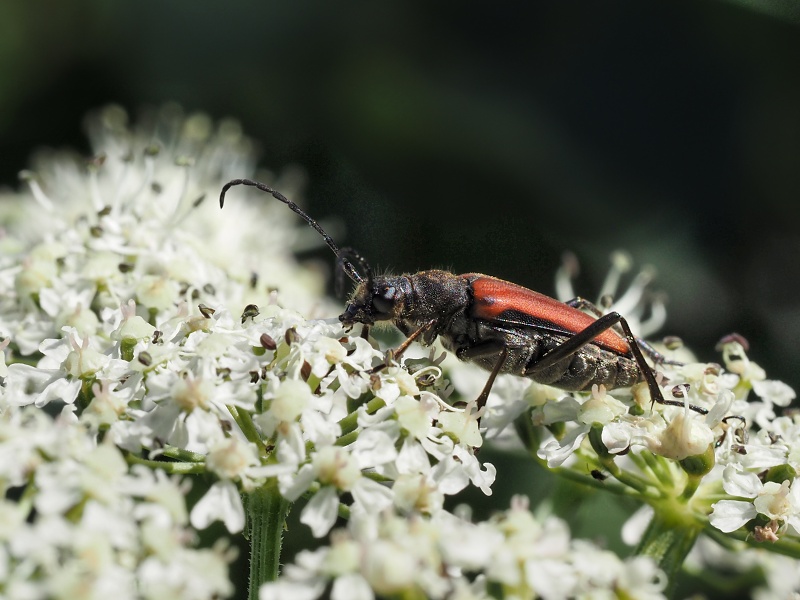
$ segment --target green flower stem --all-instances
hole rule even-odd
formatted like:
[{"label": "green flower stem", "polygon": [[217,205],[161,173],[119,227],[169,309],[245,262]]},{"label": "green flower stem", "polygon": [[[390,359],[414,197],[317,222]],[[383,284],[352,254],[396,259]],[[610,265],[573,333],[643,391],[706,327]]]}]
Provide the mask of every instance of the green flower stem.
[{"label": "green flower stem", "polygon": [[592,464],[596,463],[607,471],[616,479],[628,488],[607,482],[599,482],[590,477],[579,474],[568,468],[559,468],[555,469],[548,466],[546,461],[538,457],[539,437],[538,429],[532,422],[527,411],[515,419],[514,424],[516,431],[524,442],[530,456],[545,469],[565,477],[590,486],[604,489],[620,495],[630,495],[629,487],[639,493],[635,495],[648,496],[649,484],[636,475],[624,471],[618,468],[614,461],[613,455],[607,454],[600,456],[589,458],[584,457],[587,462]]},{"label": "green flower stem", "polygon": [[134,351],[136,344],[138,340],[129,338],[121,341],[120,348],[120,355],[122,359],[131,362],[134,358]]},{"label": "green flower stem", "polygon": [[266,457],[266,450],[260,435],[253,422],[250,413],[246,411],[240,411],[235,405],[227,405],[228,410],[236,422],[242,430],[247,440],[256,444],[262,457]]},{"label": "green flower stem", "polygon": [[632,452],[628,454],[628,458],[644,473],[648,473],[649,469],[646,463],[642,457],[637,453]]},{"label": "green flower stem", "polygon": [[640,470],[651,479],[645,485],[654,485],[658,488],[671,487],[674,485],[674,480],[671,474],[669,474],[669,468],[667,464],[658,457],[647,451],[639,453],[631,453],[628,455],[631,461],[635,463]]},{"label": "green flower stem", "polygon": [[353,431],[349,433],[341,436],[333,443],[338,446],[345,447],[354,442],[358,438],[359,432],[357,431]]},{"label": "green flower stem", "polygon": [[245,495],[248,523],[248,537],[251,549],[248,600],[258,600],[260,586],[264,583],[277,580],[279,573],[281,549],[285,522],[292,504],[281,496],[275,480],[270,480],[264,485]]},{"label": "green flower stem", "polygon": [[[569,468],[559,468],[547,469],[551,472],[565,479],[587,486],[624,496],[640,497],[638,493],[631,490],[629,486],[625,486],[618,483],[611,478],[601,481],[597,480],[590,475],[581,473]],[[547,467],[542,462],[542,466]]]},{"label": "green flower stem", "polygon": [[80,410],[86,409],[89,405],[94,397],[94,393],[92,387],[96,380],[93,376],[91,377],[81,379],[81,388],[78,396],[76,399],[76,404]]},{"label": "green flower stem", "polygon": [[197,463],[203,463],[206,459],[206,455],[189,451],[171,446],[168,446],[163,449],[162,454],[163,456],[184,462]]},{"label": "green flower stem", "polygon": [[603,467],[617,480],[635,490],[643,497],[648,497],[652,496],[651,488],[649,484],[643,481],[638,477],[619,468],[611,458],[601,458],[600,461]]},{"label": "green flower stem", "polygon": [[703,479],[703,476],[696,476],[687,474],[687,482],[685,487],[679,498],[684,503],[689,501],[697,490]]},{"label": "green flower stem", "polygon": [[[342,437],[356,430],[358,426],[357,421],[358,416],[357,411],[355,411],[338,421],[342,431]],[[374,398],[366,404],[366,409],[369,414],[372,414],[381,408],[385,406],[385,402],[379,398]]]},{"label": "green flower stem", "polygon": [[704,526],[693,518],[691,512],[683,510],[684,505],[676,506],[661,504],[654,506],[654,515],[637,548],[635,553],[653,558],[669,579],[665,594],[669,597],[674,589],[675,581],[688,554]]},{"label": "green flower stem", "polygon": [[661,456],[655,455],[651,452],[645,451],[641,453],[641,454],[653,474],[660,483],[666,487],[673,487],[675,484],[674,476],[670,468],[670,462]]},{"label": "green flower stem", "polygon": [[634,474],[619,469],[611,458],[598,460],[594,457],[590,460],[596,461],[615,479],[623,485],[619,485],[611,481],[597,481],[589,474],[583,474],[567,467],[549,468],[546,463],[532,451],[531,455],[541,467],[549,471],[572,481],[621,495],[632,496],[638,498],[643,498],[653,497],[652,490],[649,483]]},{"label": "green flower stem", "polygon": [[374,481],[383,483],[386,482],[391,482],[395,480],[389,477],[373,472],[363,472],[363,476]]},{"label": "green flower stem", "polygon": [[150,460],[141,458],[126,452],[126,461],[130,464],[139,464],[147,466],[152,469],[161,469],[173,474],[197,474],[206,473],[206,468],[205,463],[199,463],[164,461]]}]

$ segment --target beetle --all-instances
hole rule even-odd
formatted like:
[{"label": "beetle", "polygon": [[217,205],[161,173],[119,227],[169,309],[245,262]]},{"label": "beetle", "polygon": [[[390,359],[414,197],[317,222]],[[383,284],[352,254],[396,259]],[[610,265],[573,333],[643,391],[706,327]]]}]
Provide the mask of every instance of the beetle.
[{"label": "beetle", "polygon": [[[647,383],[652,403],[683,406],[684,402],[664,399],[653,371],[643,356],[643,348],[656,363],[667,360],[644,341],[634,336],[627,321],[617,311],[605,314],[581,297],[564,303],[543,294],[495,277],[478,273],[455,274],[444,270],[430,270],[396,276],[375,276],[366,260],[351,248],[340,248],[321,226],[298,206],[279,192],[262,183],[248,179],[234,179],[224,185],[220,194],[220,208],[224,205],[225,194],[232,186],[243,185],[257,188],[285,204],[318,232],[336,256],[339,270],[357,284],[339,319],[346,328],[360,323],[367,328],[378,322],[391,321],[407,338],[393,354],[398,357],[414,339],[428,346],[438,337],[445,348],[462,360],[470,361],[489,371],[490,375],[476,402],[478,408],[483,407],[498,373],[509,373],[568,391],[582,391],[598,384],[610,389],[630,386],[642,380]],[[707,415],[706,409],[690,405],[691,410]]]}]

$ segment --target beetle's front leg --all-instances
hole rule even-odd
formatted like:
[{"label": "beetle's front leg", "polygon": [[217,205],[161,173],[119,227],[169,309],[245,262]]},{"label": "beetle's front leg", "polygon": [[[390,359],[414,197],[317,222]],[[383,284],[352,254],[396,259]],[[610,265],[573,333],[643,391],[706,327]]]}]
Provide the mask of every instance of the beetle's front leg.
[{"label": "beetle's front leg", "polygon": [[427,331],[434,327],[437,321],[436,319],[431,319],[409,335],[403,343],[395,349],[388,352],[389,356],[386,363],[375,367],[369,372],[375,373],[387,367],[388,363],[399,358],[407,349],[414,340]]}]

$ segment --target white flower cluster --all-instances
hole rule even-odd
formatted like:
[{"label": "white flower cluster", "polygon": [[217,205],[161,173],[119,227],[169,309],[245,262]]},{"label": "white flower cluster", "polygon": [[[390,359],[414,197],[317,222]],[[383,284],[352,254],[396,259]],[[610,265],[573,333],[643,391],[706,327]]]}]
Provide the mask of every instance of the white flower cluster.
[{"label": "white flower cluster", "polygon": [[[751,532],[757,541],[776,541],[781,533],[788,532],[800,536],[800,457],[800,415],[791,411],[779,417],[777,411],[790,405],[795,396],[794,391],[784,383],[766,379],[763,370],[747,358],[745,341],[733,336],[723,341],[721,347],[729,374],[729,384],[738,397],[731,408],[756,426],[741,443],[724,444],[721,449],[718,468],[721,472],[722,486],[726,494],[736,499],[724,499],[715,503],[710,518],[711,524],[724,532],[732,532],[753,521]],[[749,388],[758,398],[746,402]]]},{"label": "white flower cluster", "polygon": [[[720,340],[721,364],[700,363],[677,341],[661,349],[666,360],[656,365],[663,396],[684,407],[653,405],[643,382],[632,387],[632,399],[626,392],[595,387],[589,396],[573,395],[542,387],[531,387],[527,396],[532,422],[552,431],[533,449],[550,468],[569,468],[576,472],[592,470],[601,482],[596,484],[621,493],[633,489],[648,507],[633,517],[624,530],[628,541],[636,543],[653,513],[653,505],[702,527],[706,524],[724,533],[738,532],[738,539],[754,544],[784,541],[783,551],[798,559],[800,524],[800,414],[788,408],[797,395],[783,382],[768,379],[763,369],[747,357],[748,344],[740,335],[732,334]],[[657,297],[648,317],[643,310],[644,286],[650,277],[645,270],[613,304],[598,300],[605,311],[624,311],[635,330],[648,331],[662,323],[662,308]],[[757,566],[781,589],[800,594],[800,578],[779,576],[787,567],[785,558],[758,555]],[[614,297],[622,273],[631,267],[625,255],[615,255],[604,289],[605,299]],[[575,297],[570,280],[575,266],[569,259],[556,278],[562,301]],[[738,559],[730,553],[726,564],[736,565]],[[692,555],[701,563],[708,553]],[[724,564],[716,553],[716,565]]]},{"label": "white flower cluster", "polygon": [[[475,411],[452,408],[441,399],[448,387],[435,365],[410,373],[394,363],[374,370],[387,359],[367,341],[343,331],[337,319],[309,321],[301,313],[337,313],[323,302],[321,278],[292,259],[306,229],[285,207],[234,201],[223,211],[200,202],[205,196],[216,197],[225,179],[251,171],[250,143],[231,122],[215,127],[205,116],[187,116],[168,106],[131,132],[123,111],[112,106],[88,123],[96,157],[89,161],[63,156],[47,157],[35,172],[25,174],[31,193],[5,195],[0,210],[3,226],[0,266],[0,410],[9,433],[0,440],[0,477],[6,492],[19,488],[24,499],[16,513],[19,529],[7,529],[3,534],[4,577],[49,577],[56,568],[40,569],[43,560],[79,572],[63,555],[86,561],[83,538],[69,533],[83,525],[103,536],[130,580],[147,590],[149,574],[158,572],[147,541],[136,540],[135,532],[152,537],[151,522],[186,552],[187,573],[209,553],[194,549],[181,494],[177,502],[167,488],[186,490],[173,480],[154,476],[146,467],[177,473],[212,473],[218,479],[191,510],[188,520],[197,530],[221,519],[232,533],[243,530],[244,513],[240,494],[275,478],[288,501],[307,497],[301,519],[319,537],[332,529],[346,494],[353,510],[375,514],[391,506],[405,512],[438,513],[446,496],[474,483],[488,495],[495,475],[492,465],[478,463],[474,450],[481,442]],[[33,549],[16,539],[17,532],[54,525],[61,523],[40,561],[27,556]],[[211,581],[202,595],[186,585],[181,592],[191,598],[230,594],[230,589]],[[217,567],[207,569],[207,579],[225,570],[231,554],[216,551]],[[22,423],[37,423],[64,434],[33,436]],[[184,571],[177,570],[163,585],[185,585]],[[167,510],[157,511],[159,494],[168,494]],[[62,412],[53,424],[44,413]]]},{"label": "white flower cluster", "polygon": [[[30,192],[0,195],[0,478],[6,498],[0,511],[0,589],[16,597],[97,597],[112,589],[119,596],[211,598],[233,593],[225,574],[234,554],[223,545],[198,549],[196,531],[220,519],[232,534],[246,526],[241,495],[272,486],[290,503],[303,499],[300,519],[317,538],[332,532],[329,545],[301,554],[282,580],[262,590],[262,597],[372,598],[378,596],[450,598],[513,597],[661,597],[664,576],[648,558],[624,562],[590,544],[572,541],[559,520],[536,521],[521,501],[488,522],[475,524],[446,512],[445,499],[472,484],[489,496],[497,472],[476,457],[485,433],[499,442],[524,443],[544,464],[618,493],[633,495],[695,527],[709,526],[750,541],[782,543],[800,531],[800,416],[776,414],[795,398],[789,386],[770,379],[746,355],[746,341],[733,334],[720,345],[723,366],[698,362],[683,350],[659,349],[666,359],[656,366],[664,398],[684,406],[651,406],[647,385],[572,395],[513,376],[499,376],[485,408],[452,406],[453,390],[473,399],[488,375],[451,357],[432,361],[411,348],[402,365],[355,331],[343,330],[335,316],[342,308],[323,299],[323,277],[292,258],[296,250],[322,241],[281,203],[245,190],[222,211],[202,199],[216,199],[224,181],[252,173],[252,145],[234,125],[164,106],[130,129],[124,112],[112,106],[87,122],[95,155],[90,161],[60,155],[44,157],[34,171],[23,174]],[[660,327],[665,315],[660,300],[643,302],[650,273],[640,274],[624,294],[616,294],[629,260],[617,254],[597,306],[622,312],[642,336]],[[189,510],[184,502],[189,480],[176,477],[203,473],[213,482]],[[569,263],[556,278],[562,301],[573,296]],[[272,185],[297,196],[292,176]],[[334,529],[340,516],[349,518],[347,529]]]},{"label": "white flower cluster", "polygon": [[213,549],[193,549],[195,535],[189,526],[185,498],[188,486],[162,472],[136,465],[129,469],[122,452],[111,443],[96,443],[76,419],[73,406],[66,406],[55,419],[33,406],[4,411],[0,417],[0,467],[5,495],[0,505],[0,587],[5,598],[90,598],[113,597],[121,600],[175,598],[198,599],[228,596],[234,591],[228,576],[228,564],[237,554],[221,540]]},{"label": "white flower cluster", "polygon": [[587,542],[571,540],[566,523],[554,517],[539,521],[529,512],[526,499],[514,497],[511,508],[482,523],[474,523],[443,511],[430,518],[404,518],[391,513],[380,516],[363,514],[352,515],[346,530],[335,530],[331,536],[331,544],[316,550],[301,552],[294,564],[288,565],[280,581],[262,586],[259,600],[311,600],[327,596],[334,600],[372,600],[376,597],[390,597],[471,600],[494,598],[539,598],[556,600],[566,598],[636,598],[642,600],[662,599],[666,581],[649,557],[637,557],[623,561],[610,551],[602,550]]},{"label": "white flower cluster", "polygon": [[[691,502],[700,519],[707,515],[709,500],[719,499],[721,491],[735,499],[720,499],[712,505],[710,524],[724,532],[733,532],[759,517],[751,531],[757,541],[776,541],[780,532],[800,534],[800,427],[800,415],[775,416],[775,407],[787,407],[795,396],[793,390],[781,382],[766,380],[762,371],[753,363],[751,372],[736,372],[736,361],[748,361],[742,344],[734,337],[721,344],[727,371],[718,366],[696,363],[660,366],[659,370],[669,378],[677,397],[689,404],[709,409],[707,416],[687,408],[665,407],[658,410],[629,411],[630,403],[619,399],[620,395],[595,387],[587,398],[544,393],[534,396],[533,422],[550,427],[559,424],[565,426],[561,436],[545,438],[537,453],[551,468],[587,461],[591,467],[602,470],[610,465],[607,458],[635,473],[641,483],[659,488],[654,497],[661,498],[666,483],[679,493],[691,475],[704,475],[702,487]],[[669,460],[660,462],[663,467],[672,471],[667,482],[663,474],[645,467],[641,458],[642,451]],[[699,473],[680,461],[702,455]],[[588,439],[593,432],[599,433],[600,457]],[[751,390],[758,398],[747,401]]]}]

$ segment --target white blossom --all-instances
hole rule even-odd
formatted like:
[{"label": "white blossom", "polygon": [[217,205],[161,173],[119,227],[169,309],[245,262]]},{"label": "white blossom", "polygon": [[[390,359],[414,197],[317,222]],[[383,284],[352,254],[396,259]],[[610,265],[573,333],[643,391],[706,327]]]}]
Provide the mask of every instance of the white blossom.
[{"label": "white blossom", "polygon": [[[252,144],[231,121],[215,125],[204,115],[187,115],[169,105],[132,127],[121,109],[111,106],[88,124],[94,157],[86,162],[55,154],[25,174],[25,189],[0,206],[4,253],[0,257],[0,482],[22,500],[0,502],[0,586],[9,597],[212,598],[234,593],[226,571],[234,555],[222,539],[211,548],[197,548],[197,532],[220,520],[232,535],[244,531],[246,514],[241,496],[268,485],[298,507],[300,523],[321,540],[319,550],[300,552],[277,581],[261,588],[260,598],[373,598],[383,595],[458,599],[485,598],[502,586],[507,597],[661,598],[667,581],[654,562],[642,556],[623,561],[604,548],[571,537],[565,522],[529,512],[526,500],[516,496],[510,509],[477,524],[449,512],[447,499],[471,485],[490,496],[495,479],[508,476],[483,459],[489,451],[525,450],[550,468],[643,501],[646,507],[622,532],[628,542],[670,510],[700,530],[708,524],[727,534],[746,526],[749,543],[779,542],[800,532],[800,416],[785,411],[796,395],[748,357],[746,341],[734,334],[720,343],[722,365],[700,362],[689,351],[667,344],[644,348],[668,404],[653,404],[648,386],[566,392],[512,375],[499,376],[480,411],[474,403],[489,374],[434,347],[429,356],[413,343],[400,360],[394,351],[339,325],[340,304],[323,298],[324,279],[294,258],[293,251],[322,241],[282,205],[241,186],[222,211],[202,198],[216,198],[225,180],[253,173]],[[631,257],[617,252],[597,300],[598,311],[620,311],[638,336],[648,336],[664,324],[663,298],[646,293],[653,269],[631,273]],[[572,300],[575,265],[567,259],[557,275],[557,294]],[[262,174],[294,199],[299,193],[293,178]],[[203,486],[193,507],[185,502],[192,483]],[[796,591],[797,583],[783,581],[775,589]]]},{"label": "white blossom", "polygon": [[337,594],[352,594],[357,598],[391,594],[422,595],[432,599],[457,597],[488,598],[490,584],[501,584],[508,594],[534,594],[541,598],[592,597],[616,597],[615,593],[649,599],[662,598],[666,582],[651,560],[644,557],[624,561],[586,541],[572,540],[565,523],[553,518],[539,522],[527,509],[527,502],[517,497],[511,508],[485,522],[471,523],[443,511],[424,519],[418,516],[402,517],[392,512],[376,515],[362,514],[351,516],[347,529],[333,531],[330,545],[299,557],[279,581],[261,586],[261,600],[277,598],[280,593],[296,593],[298,597],[313,599],[321,596],[328,581]]}]

